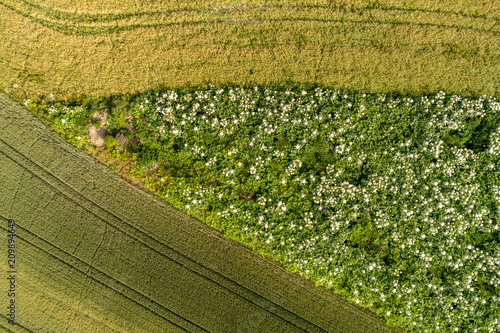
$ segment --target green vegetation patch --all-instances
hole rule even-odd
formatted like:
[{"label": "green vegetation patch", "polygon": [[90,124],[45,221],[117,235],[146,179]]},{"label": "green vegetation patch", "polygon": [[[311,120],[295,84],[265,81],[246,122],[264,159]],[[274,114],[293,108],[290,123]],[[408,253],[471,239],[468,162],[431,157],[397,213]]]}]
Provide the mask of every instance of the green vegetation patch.
[{"label": "green vegetation patch", "polygon": [[[387,322],[417,332],[443,332],[464,331],[493,332],[498,330],[500,279],[499,225],[500,183],[500,102],[492,97],[466,98],[441,92],[432,96],[354,94],[326,88],[269,88],[257,86],[252,88],[230,87],[212,87],[207,90],[168,90],[146,93],[118,104],[108,105],[109,119],[107,149],[117,156],[127,156],[139,165],[131,172],[171,204],[197,217],[227,235],[248,245],[351,301],[375,312]],[[71,141],[91,148],[81,122],[95,111],[89,103],[82,106],[53,105],[42,107],[43,116]]]}]

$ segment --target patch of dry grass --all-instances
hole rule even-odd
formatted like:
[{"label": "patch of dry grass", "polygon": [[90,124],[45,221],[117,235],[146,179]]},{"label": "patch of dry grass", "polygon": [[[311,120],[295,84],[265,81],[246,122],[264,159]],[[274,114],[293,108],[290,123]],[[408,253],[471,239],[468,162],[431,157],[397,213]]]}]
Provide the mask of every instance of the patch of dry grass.
[{"label": "patch of dry grass", "polygon": [[[284,1],[276,0],[194,0],[179,0],[181,1],[161,0],[155,1],[139,0],[129,1],[105,0],[97,2],[90,0],[80,0],[76,2],[71,0],[20,0],[26,3],[30,3],[69,13],[111,13],[120,14],[134,12],[152,12],[170,10],[181,10],[199,8],[248,7],[271,6],[282,6]],[[390,7],[399,8],[411,8],[429,11],[455,12],[470,15],[494,15],[498,17],[500,10],[500,4],[494,1],[444,0],[439,1],[427,0],[412,1],[410,0],[353,0],[349,1],[333,0],[303,0],[299,1],[295,0],[287,4],[302,6],[343,7],[350,8],[353,6],[356,8],[373,7],[378,8],[386,8]]]},{"label": "patch of dry grass", "polygon": [[157,2],[151,7],[140,1],[127,1],[118,5],[113,1],[105,1],[94,7],[87,1],[80,1],[72,7],[65,1],[53,2],[0,0],[0,18],[1,41],[0,46],[0,86],[12,90],[15,84],[18,96],[42,96],[51,93],[62,99],[83,95],[98,96],[131,93],[163,87],[175,88],[189,86],[204,87],[209,83],[217,84],[271,85],[292,82],[310,83],[369,92],[431,93],[440,90],[467,95],[498,95],[500,88],[500,28],[497,4],[467,3],[463,1],[445,1],[438,4],[428,1],[413,2],[403,1],[353,1],[341,4],[334,1],[295,1],[284,6],[275,1],[243,1]]}]

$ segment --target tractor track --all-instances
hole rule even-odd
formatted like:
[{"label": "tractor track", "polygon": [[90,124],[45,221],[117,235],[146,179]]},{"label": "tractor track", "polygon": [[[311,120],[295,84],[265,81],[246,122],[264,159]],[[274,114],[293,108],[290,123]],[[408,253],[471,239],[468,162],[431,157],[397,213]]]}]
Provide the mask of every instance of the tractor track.
[{"label": "tractor track", "polygon": [[[97,35],[127,31],[143,28],[159,28],[164,27],[246,22],[267,22],[271,23],[288,22],[346,23],[353,24],[415,26],[420,27],[431,27],[445,29],[467,30],[495,35],[499,35],[498,24],[499,18],[493,16],[477,15],[470,15],[452,11],[427,10],[416,8],[406,8],[386,6],[376,7],[361,7],[351,12],[343,7],[313,6],[270,6],[196,9],[178,10],[167,10],[163,11],[115,14],[83,14],[79,15],[55,10],[25,1],[21,3],[48,17],[43,18],[37,17],[17,7],[11,3],[1,0],[0,4],[22,16],[53,30],[68,35]],[[316,9],[335,10],[346,15],[373,11],[377,10],[387,13],[391,12],[398,13],[417,13],[429,15],[435,15],[454,16],[466,19],[479,20],[490,22],[491,26],[487,29],[457,24],[449,24],[422,22],[400,21],[374,17],[369,19],[341,18],[321,19],[310,17],[256,18],[244,18],[189,20],[177,22],[130,24],[117,25],[117,21],[126,19],[156,16],[168,16],[174,14],[229,12],[264,11],[273,9],[299,11],[305,9]],[[94,23],[111,23],[107,26],[93,26]]]}]

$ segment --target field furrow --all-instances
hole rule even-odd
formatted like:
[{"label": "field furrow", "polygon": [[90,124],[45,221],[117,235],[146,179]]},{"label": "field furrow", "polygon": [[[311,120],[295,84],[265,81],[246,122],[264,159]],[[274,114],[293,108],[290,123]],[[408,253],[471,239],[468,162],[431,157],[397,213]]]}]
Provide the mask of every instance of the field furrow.
[{"label": "field furrow", "polygon": [[[221,0],[179,1],[157,1],[153,3],[146,1],[122,2],[118,8],[113,0],[102,1],[97,4],[91,1],[83,0],[77,2],[66,0],[51,0],[47,1],[35,0],[22,0],[22,2],[38,8],[42,10],[65,15],[111,15],[118,16],[124,13],[145,13],[171,11],[203,10],[209,8],[216,8],[223,10],[245,7],[284,7],[283,2],[278,0],[274,0],[263,2],[259,0],[245,0],[241,1]],[[349,2],[314,0],[305,0],[298,3],[290,2],[285,6],[294,6],[302,8],[312,7],[331,8],[342,8],[352,10],[371,8],[385,8],[418,11],[450,13],[456,13],[461,15],[491,17],[498,13],[500,6],[495,2],[468,1],[464,0],[458,1],[447,0],[438,2],[430,0],[411,1],[405,0],[383,0],[375,2],[368,0],[354,0]]]},{"label": "field furrow", "polygon": [[[34,15],[38,14],[47,19],[57,20],[69,24],[86,23],[93,23],[111,21],[117,21],[146,16],[150,21],[156,17],[166,17],[178,14],[183,15],[195,13],[220,13],[265,11],[266,12],[280,11],[285,16],[290,12],[305,12],[315,10],[324,14],[333,14],[336,12],[347,14],[351,12],[361,15],[368,13],[371,16],[380,12],[390,14],[400,13],[404,15],[421,14],[439,16],[443,19],[447,20],[466,19],[482,19],[496,23],[500,19],[494,11],[481,14],[466,13],[462,10],[453,11],[449,10],[429,9],[414,7],[400,7],[382,4],[361,6],[347,7],[343,5],[323,5],[315,3],[303,3],[297,6],[289,5],[267,5],[253,6],[243,5],[239,6],[198,7],[199,8],[188,7],[180,9],[173,9],[167,6],[162,10],[153,11],[149,10],[130,12],[124,11],[111,14],[103,12],[99,13],[83,12],[77,13],[59,10],[38,3],[27,1],[17,1],[3,0],[2,3],[10,7],[14,7],[20,12]],[[420,18],[425,18],[425,16],[420,16]]]},{"label": "field furrow", "polygon": [[[33,261],[37,261],[42,257],[47,261],[53,262],[45,272],[44,277],[68,286],[73,285],[79,286],[83,292],[88,293],[90,284],[98,284],[108,290],[105,292],[111,292],[113,297],[119,300],[125,299],[131,303],[138,306],[160,318],[164,322],[171,323],[174,328],[189,332],[207,332],[203,328],[175,313],[136,290],[122,283],[118,280],[97,269],[73,255],[48,242],[39,236],[22,227],[18,226],[18,238],[23,250],[19,253],[25,258],[29,258]],[[104,325],[104,322],[100,322],[99,325]],[[5,223],[6,218],[2,217]],[[2,228],[6,233],[6,228]],[[78,296],[81,297],[82,293]]]},{"label": "field furrow", "polygon": [[13,333],[17,333],[21,332],[26,333],[31,333],[34,332],[21,325],[19,325],[13,326],[9,324],[7,324],[8,318],[8,317],[2,314],[0,316],[1,320],[0,321],[0,327],[6,332]]}]

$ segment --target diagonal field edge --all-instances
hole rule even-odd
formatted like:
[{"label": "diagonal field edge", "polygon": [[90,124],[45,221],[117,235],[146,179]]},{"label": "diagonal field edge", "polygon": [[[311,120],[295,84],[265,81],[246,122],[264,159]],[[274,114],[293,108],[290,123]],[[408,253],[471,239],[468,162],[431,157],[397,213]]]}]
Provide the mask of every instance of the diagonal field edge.
[{"label": "diagonal field edge", "polygon": [[[182,9],[170,9],[154,11],[130,12],[115,14],[99,14],[85,13],[77,14],[48,7],[31,1],[23,0],[17,2],[21,2],[41,12],[58,20],[70,20],[76,22],[101,22],[112,21],[134,17],[161,15],[167,15],[175,13],[206,12],[241,11],[249,10],[286,9],[321,9],[346,10],[346,6],[335,6],[313,5],[312,4],[292,6],[272,5],[241,7],[202,8]],[[391,11],[396,11],[410,13],[417,12],[429,14],[431,13],[435,14],[454,15],[466,18],[476,18],[496,21],[500,19],[492,14],[487,15],[465,14],[458,11],[442,10],[436,10],[417,8],[408,8],[393,6],[386,6],[379,4],[375,5],[360,7],[356,7],[354,11],[359,12],[374,10]]]},{"label": "diagonal field edge", "polygon": [[[52,244],[46,240],[23,227],[16,225],[16,229],[23,231],[32,238],[31,241],[21,235],[16,234],[16,239],[20,239],[32,246],[40,250],[64,264],[106,287],[114,291],[115,293],[128,299],[167,321],[187,332],[194,332],[192,329],[194,325],[196,331],[209,332],[195,323],[167,308],[163,305],[150,298],[138,291],[103,272],[68,252]],[[164,309],[168,312],[188,323],[187,326],[191,326],[191,330],[189,330],[181,324],[177,323],[161,314],[160,314],[132,297],[125,294],[112,286],[110,284],[114,282],[139,295],[140,298],[144,298],[154,304]],[[111,283],[107,283],[92,275],[80,268],[70,262],[71,260],[75,261],[100,275],[104,276]],[[34,242],[33,238],[42,241],[40,242],[47,246],[44,248],[40,245],[35,244],[36,240]],[[51,252],[47,247],[53,249],[61,255],[59,256]],[[0,218],[7,220],[9,219],[0,215]],[[7,228],[0,226],[1,229],[7,231]],[[68,261],[60,257],[65,256]]]},{"label": "diagonal field edge", "polygon": [[383,25],[401,25],[427,27],[434,27],[446,29],[468,30],[483,33],[488,33],[494,35],[500,35],[500,31],[491,30],[455,25],[431,23],[420,23],[370,19],[372,20],[333,19],[297,18],[263,19],[249,19],[227,20],[220,19],[212,20],[201,20],[186,22],[176,22],[156,24],[137,24],[109,27],[80,27],[57,23],[42,19],[36,18],[0,1],[0,4],[22,16],[27,18],[34,22],[38,23],[47,28],[65,35],[77,35],[81,36],[88,35],[97,35],[127,31],[143,28],[159,28],[173,26],[187,26],[209,24],[238,23],[251,22],[310,22],[333,23],[349,23],[360,24]]},{"label": "diagonal field edge", "polygon": [[[312,328],[326,332],[324,329],[276,303],[263,297],[254,291],[223,275],[201,264],[195,260],[181,253],[158,240],[154,237],[128,223],[84,196],[47,171],[42,167],[31,161],[21,153],[0,138],[0,142],[8,147],[17,154],[40,170],[61,185],[68,191],[90,204],[90,207],[97,207],[101,212],[121,222],[130,228],[146,237],[146,239],[152,240],[156,247],[163,247],[172,252],[180,258],[173,258],[159,249],[154,248],[149,244],[140,239],[131,232],[127,232],[123,230],[115,224],[97,214],[60,189],[56,186],[50,183],[43,177],[39,175],[12,157],[12,154],[8,154],[1,150],[0,152],[30,173],[84,209],[97,218],[133,239],[134,239],[158,254],[175,262],[196,274],[216,284],[232,293],[237,297],[242,299],[294,326],[302,330],[307,331]],[[256,302],[269,303],[286,313],[277,314]],[[196,270],[188,264],[193,263],[198,266]],[[242,291],[248,295],[242,296]],[[258,300],[252,300],[251,298],[258,298]],[[291,322],[295,319],[298,323]],[[232,289],[241,289],[236,291]],[[309,328],[305,330],[304,326]],[[215,281],[222,279],[223,281]]]}]

